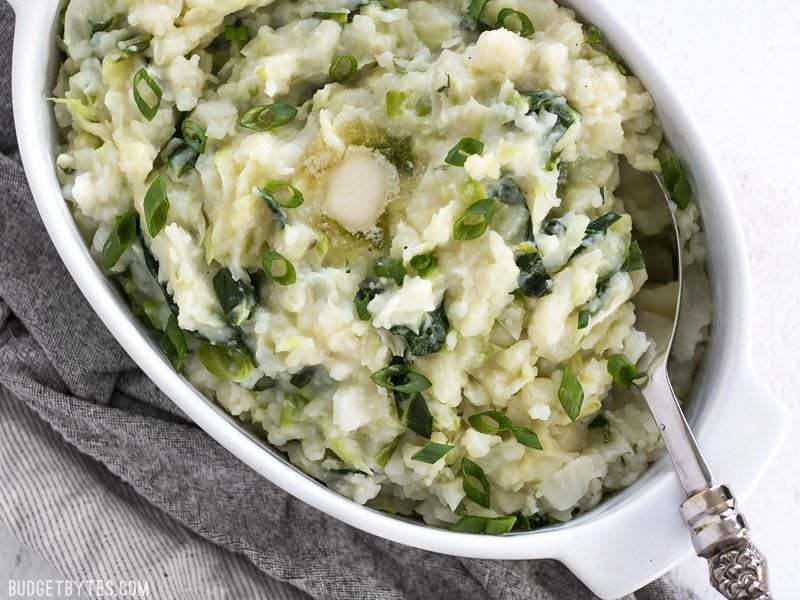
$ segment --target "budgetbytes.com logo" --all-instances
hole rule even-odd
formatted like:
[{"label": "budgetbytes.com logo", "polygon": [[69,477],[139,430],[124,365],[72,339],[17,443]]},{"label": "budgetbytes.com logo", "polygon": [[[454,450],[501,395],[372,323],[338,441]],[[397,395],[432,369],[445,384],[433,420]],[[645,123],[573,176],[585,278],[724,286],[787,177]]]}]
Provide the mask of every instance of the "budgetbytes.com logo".
[{"label": "budgetbytes.com logo", "polygon": [[78,598],[150,598],[150,585],[148,581],[136,580],[91,580],[45,579],[38,580],[28,579],[9,579],[8,584],[8,598],[28,599],[51,598],[65,599]]}]

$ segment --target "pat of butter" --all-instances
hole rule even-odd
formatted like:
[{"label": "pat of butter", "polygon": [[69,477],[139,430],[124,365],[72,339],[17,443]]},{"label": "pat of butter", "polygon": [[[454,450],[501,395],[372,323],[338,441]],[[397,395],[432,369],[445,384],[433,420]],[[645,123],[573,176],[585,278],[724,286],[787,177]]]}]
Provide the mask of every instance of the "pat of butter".
[{"label": "pat of butter", "polygon": [[329,174],[323,210],[327,216],[336,221],[351,233],[368,232],[375,229],[377,221],[392,197],[396,195],[398,186],[398,178],[396,170],[381,154],[362,146],[352,146],[346,152],[343,159]]}]

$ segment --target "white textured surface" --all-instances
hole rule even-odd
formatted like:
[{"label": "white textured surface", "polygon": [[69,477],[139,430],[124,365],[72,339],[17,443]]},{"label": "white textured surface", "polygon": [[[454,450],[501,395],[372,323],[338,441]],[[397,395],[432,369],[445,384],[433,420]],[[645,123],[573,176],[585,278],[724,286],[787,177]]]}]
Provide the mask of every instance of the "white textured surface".
[{"label": "white textured surface", "polygon": [[[800,124],[796,109],[800,91],[798,56],[800,52],[800,2],[796,0],[674,0],[668,4],[634,0],[612,0],[617,10],[645,39],[693,106],[735,192],[747,239],[754,285],[755,356],[760,360],[762,378],[797,412],[796,382],[800,377],[800,349],[790,333],[800,327],[800,254],[796,245],[800,228]],[[774,595],[778,598],[795,598],[797,574],[800,570],[800,437],[791,435],[775,463],[762,480],[755,495],[742,504],[760,547],[768,555]],[[55,577],[55,572],[13,541],[7,531],[0,526],[0,599],[5,597],[8,577]],[[705,563],[695,558],[678,569],[675,576],[688,583],[706,600],[719,599],[706,585]]]}]

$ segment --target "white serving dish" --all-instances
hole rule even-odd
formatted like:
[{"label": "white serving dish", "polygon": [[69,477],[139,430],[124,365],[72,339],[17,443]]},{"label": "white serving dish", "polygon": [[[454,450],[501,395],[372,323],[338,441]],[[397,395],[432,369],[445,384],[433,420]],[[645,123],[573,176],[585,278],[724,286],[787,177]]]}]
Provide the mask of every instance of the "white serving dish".
[{"label": "white serving dish", "polygon": [[[10,0],[17,14],[13,67],[13,101],[20,151],[35,201],[54,245],[84,295],[114,336],[145,372],[189,417],[246,464],[297,498],[354,527],[397,542],[452,555],[490,559],[558,559],[602,599],[618,598],[647,584],[693,554],[690,539],[678,511],[683,494],[666,458],[657,463],[634,485],[604,501],[600,506],[568,523],[540,531],[500,537],[459,534],[404,521],[361,506],[333,492],[303,474],[246,431],[172,369],[91,258],[62,199],[54,165],[56,130],[48,98],[58,60],[54,39],[60,0]],[[620,22],[602,0],[563,0],[561,4],[575,9],[581,19],[598,25],[653,95],[669,141],[692,171],[697,202],[701,207],[709,244],[708,263],[715,308],[713,330],[704,366],[694,388],[695,399],[689,417],[701,447],[719,480],[727,483],[743,498],[775,453],[789,425],[787,408],[762,385],[752,368],[749,324],[750,284],[747,259],[735,204],[721,172],[693,118],[644,45]]]}]

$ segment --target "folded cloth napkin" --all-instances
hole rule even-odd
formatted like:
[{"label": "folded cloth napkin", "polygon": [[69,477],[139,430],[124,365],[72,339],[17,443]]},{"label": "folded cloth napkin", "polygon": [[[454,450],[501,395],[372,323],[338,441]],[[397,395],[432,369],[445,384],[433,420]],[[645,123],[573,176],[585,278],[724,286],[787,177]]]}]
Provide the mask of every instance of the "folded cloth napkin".
[{"label": "folded cloth napkin", "polygon": [[[0,278],[0,383],[12,393],[0,395],[0,514],[15,534],[71,579],[143,580],[149,583],[150,598],[197,598],[466,599],[581,599],[594,597],[563,565],[554,561],[498,561],[461,559],[413,549],[363,533],[310,508],[250,470],[187,419],[138,369],[94,314],[70,278],[48,238],[34,206],[17,153],[11,108],[10,64],[13,15],[8,5],[0,3]],[[631,596],[637,600],[690,597],[662,580]]]}]

